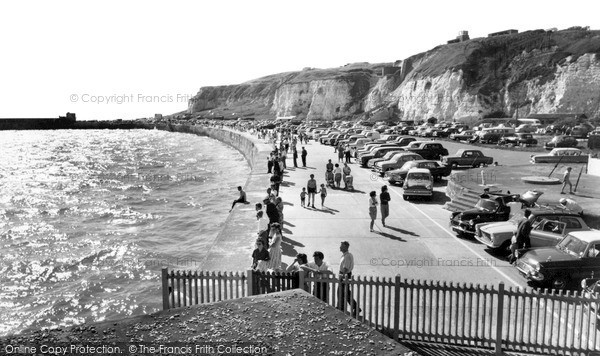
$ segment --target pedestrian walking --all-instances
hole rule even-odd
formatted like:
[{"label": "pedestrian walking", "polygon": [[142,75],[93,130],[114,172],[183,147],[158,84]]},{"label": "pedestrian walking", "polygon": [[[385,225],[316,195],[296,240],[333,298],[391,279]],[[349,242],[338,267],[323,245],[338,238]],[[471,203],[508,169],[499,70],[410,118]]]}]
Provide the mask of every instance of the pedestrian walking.
[{"label": "pedestrian walking", "polygon": [[509,257],[509,262],[511,263],[515,262],[518,257],[517,249],[527,248],[531,247],[530,237],[530,233],[532,229],[532,222],[534,217],[531,213],[531,210],[527,209],[524,212],[524,217],[519,223],[517,227],[515,234],[511,240],[511,247],[510,245],[511,254]]},{"label": "pedestrian walking", "polygon": [[353,299],[352,294],[351,285],[347,282],[351,279],[354,266],[354,260],[353,256],[349,251],[349,243],[346,241],[342,241],[340,245],[340,251],[343,253],[340,261],[339,272],[338,301],[338,309],[344,311],[346,302],[351,305],[352,315],[357,316],[362,310],[358,306],[356,300]]},{"label": "pedestrian walking", "polygon": [[338,162],[343,162],[344,160],[344,147],[341,143],[340,145],[337,150],[338,150]]},{"label": "pedestrian walking", "polygon": [[302,163],[303,167],[306,167],[306,162],[307,152],[305,148],[306,147],[302,147],[301,155]]},{"label": "pedestrian walking", "polygon": [[267,164],[268,172],[266,173],[270,174],[272,173],[273,163],[273,153],[271,153],[268,158],[267,160]]},{"label": "pedestrian walking", "polygon": [[312,200],[312,206],[314,209],[314,205],[315,195],[317,191],[317,183],[315,179],[314,178],[314,174],[311,174],[309,179],[307,183],[308,203],[309,208],[311,205],[311,198]]},{"label": "pedestrian walking", "polygon": [[306,195],[307,195],[306,188],[305,189],[303,186],[302,191],[300,194],[301,203],[301,207],[305,207]]},{"label": "pedestrian walking", "polygon": [[324,205],[325,199],[327,195],[327,190],[325,186],[325,184],[321,184],[320,189],[318,193],[320,194],[321,200],[321,206],[323,209]]},{"label": "pedestrian walking", "polygon": [[346,145],[344,152],[345,158],[345,162],[347,163],[351,163],[351,149],[349,145]]},{"label": "pedestrian walking", "polygon": [[385,225],[386,227],[385,220],[389,215],[389,202],[391,199],[390,195],[388,191],[388,188],[385,184],[381,189],[380,200],[380,204],[382,224],[385,228]]},{"label": "pedestrian walking", "polygon": [[571,167],[567,167],[563,175],[563,183],[562,188],[560,194],[565,194],[564,190],[567,185],[569,186],[569,193],[572,194],[572,184],[570,181],[570,176],[572,168]]},{"label": "pedestrian walking", "polygon": [[369,214],[371,219],[370,226],[370,232],[371,232],[375,231],[373,229],[375,221],[377,217],[377,207],[378,203],[377,199],[377,195],[376,191],[372,191],[370,192],[369,205]]},{"label": "pedestrian walking", "polygon": [[341,167],[336,162],[333,172],[334,176],[335,184],[337,188],[340,188],[341,184],[342,176],[342,172],[343,174]]},{"label": "pedestrian walking", "polygon": [[351,168],[347,165],[349,164],[345,163],[343,169],[342,168],[343,174],[343,178],[345,186],[344,189],[348,189],[348,183],[347,178],[351,173]]}]

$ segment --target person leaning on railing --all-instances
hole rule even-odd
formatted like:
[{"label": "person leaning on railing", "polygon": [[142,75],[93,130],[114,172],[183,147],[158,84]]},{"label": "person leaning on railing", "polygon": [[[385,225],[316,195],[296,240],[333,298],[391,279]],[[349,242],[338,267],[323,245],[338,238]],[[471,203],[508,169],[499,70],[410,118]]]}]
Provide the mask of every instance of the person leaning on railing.
[{"label": "person leaning on railing", "polygon": [[[302,268],[308,263],[307,254],[299,253],[294,260],[292,264],[287,267],[286,272],[293,273],[294,277],[292,284],[292,288],[299,288],[299,274],[303,272],[304,278],[308,277],[309,271]],[[305,282],[302,288],[306,291],[310,291],[310,288],[308,282]]]},{"label": "person leaning on railing", "polygon": [[[324,260],[324,254],[319,251],[314,251],[313,256],[314,262],[310,262],[303,266],[299,266],[303,269],[312,272],[318,278],[324,278],[323,275],[332,275],[333,273],[330,268],[328,264]],[[327,303],[328,301],[328,282],[316,282],[313,291],[313,295],[314,295],[323,301]]]}]

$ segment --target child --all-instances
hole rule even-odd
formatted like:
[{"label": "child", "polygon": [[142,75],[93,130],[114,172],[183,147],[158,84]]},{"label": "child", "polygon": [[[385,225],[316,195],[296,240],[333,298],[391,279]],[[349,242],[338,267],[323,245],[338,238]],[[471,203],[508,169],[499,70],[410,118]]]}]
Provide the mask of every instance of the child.
[{"label": "child", "polygon": [[306,190],[307,189],[303,187],[302,190],[301,194],[300,192],[301,203],[301,207],[305,207],[305,199],[307,194]]},{"label": "child", "polygon": [[325,185],[326,184],[321,184],[321,188],[319,192],[321,197],[321,204],[322,208],[324,206],[324,202],[327,195],[327,191]]}]

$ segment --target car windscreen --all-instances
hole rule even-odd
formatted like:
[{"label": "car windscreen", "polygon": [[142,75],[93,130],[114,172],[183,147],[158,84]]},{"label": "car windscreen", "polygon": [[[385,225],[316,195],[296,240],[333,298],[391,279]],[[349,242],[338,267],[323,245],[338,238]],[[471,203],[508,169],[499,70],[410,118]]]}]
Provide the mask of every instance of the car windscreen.
[{"label": "car windscreen", "polygon": [[498,203],[494,201],[486,199],[480,199],[477,203],[475,207],[481,210],[487,211],[489,212],[494,211],[498,208]]},{"label": "car windscreen", "polygon": [[558,243],[557,247],[562,250],[576,257],[581,257],[584,253],[587,246],[587,243],[571,235],[567,235],[565,238]]},{"label": "car windscreen", "polygon": [[407,179],[414,180],[428,180],[430,179],[430,175],[426,173],[411,173],[407,178]]}]

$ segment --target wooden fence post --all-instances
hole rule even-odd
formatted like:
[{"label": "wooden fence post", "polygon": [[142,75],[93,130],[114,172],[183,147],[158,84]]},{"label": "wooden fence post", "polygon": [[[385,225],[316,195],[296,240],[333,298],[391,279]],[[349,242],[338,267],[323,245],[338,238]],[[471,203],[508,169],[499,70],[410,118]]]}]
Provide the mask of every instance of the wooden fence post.
[{"label": "wooden fence post", "polygon": [[162,268],[162,273],[161,277],[162,283],[162,292],[163,310],[165,310],[169,309],[169,296],[168,275],[168,268]]},{"label": "wooden fence post", "polygon": [[[305,280],[304,282],[305,277],[304,272],[301,268],[298,274],[299,283],[298,288],[305,290]],[[306,292],[310,292],[309,290]]]},{"label": "wooden fence post", "polygon": [[400,323],[399,319],[400,309],[400,291],[401,281],[401,277],[398,273],[395,278],[394,291],[394,301],[393,324],[394,322],[393,339],[398,342],[399,337],[399,333]]},{"label": "wooden fence post", "polygon": [[503,313],[504,291],[504,283],[500,282],[498,290],[498,296],[497,311],[496,324],[497,322],[496,329],[495,352],[496,356],[503,356],[502,349],[502,341]]},{"label": "wooden fence post", "polygon": [[252,269],[248,269],[246,273],[247,273],[247,281],[248,295],[250,296],[254,295],[253,278],[253,271]]}]

